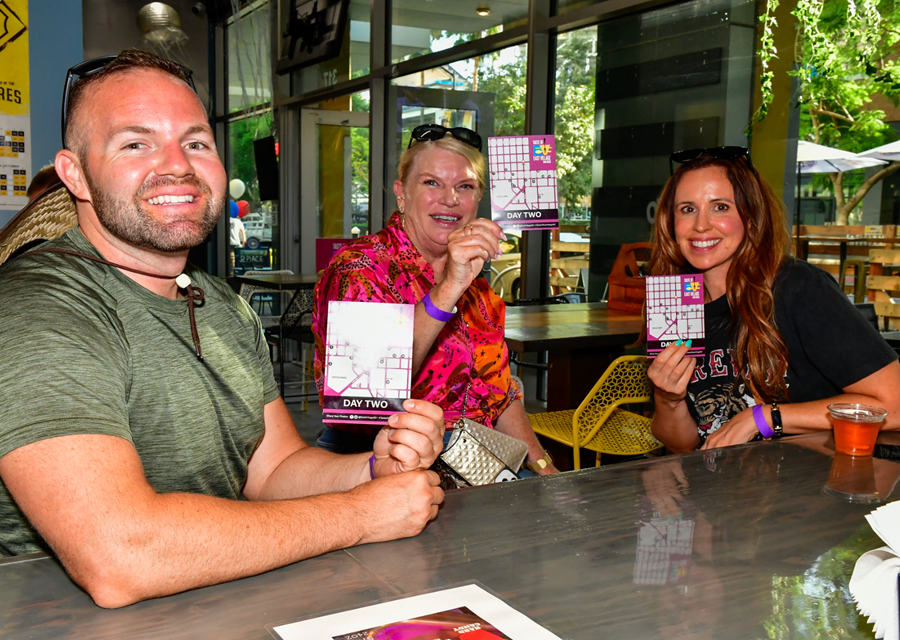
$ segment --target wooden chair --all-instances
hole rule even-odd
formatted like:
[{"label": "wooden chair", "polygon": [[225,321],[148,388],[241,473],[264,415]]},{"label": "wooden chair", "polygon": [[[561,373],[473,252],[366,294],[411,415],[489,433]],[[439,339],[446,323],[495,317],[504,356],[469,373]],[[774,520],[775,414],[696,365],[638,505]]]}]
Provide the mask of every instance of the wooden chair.
[{"label": "wooden chair", "polygon": [[870,249],[869,254],[869,274],[867,282],[868,291],[867,298],[868,302],[874,303],[876,313],[885,331],[889,328],[892,321],[896,321],[894,325],[900,325],[900,304],[896,304],[890,299],[900,297],[900,276],[888,274],[896,272],[892,265],[900,265],[900,249]]},{"label": "wooden chair", "polygon": [[74,200],[62,182],[55,182],[13,217],[0,231],[0,266],[12,257],[27,250],[43,241],[55,238],[71,228],[77,225],[77,213]]},{"label": "wooden chair", "polygon": [[639,257],[641,262],[648,260],[653,247],[651,243],[622,244],[612,268],[608,281],[609,290],[607,304],[608,308],[638,313],[642,311],[646,295],[646,279],[640,275]]},{"label": "wooden chair", "polygon": [[580,447],[596,452],[595,466],[600,466],[602,453],[621,455],[641,455],[660,448],[664,446],[651,435],[649,418],[621,409],[624,404],[650,402],[652,391],[646,374],[649,364],[646,356],[622,356],[611,363],[594,387],[577,409],[528,415],[533,429],[539,434],[573,448],[574,469],[580,469]]}]

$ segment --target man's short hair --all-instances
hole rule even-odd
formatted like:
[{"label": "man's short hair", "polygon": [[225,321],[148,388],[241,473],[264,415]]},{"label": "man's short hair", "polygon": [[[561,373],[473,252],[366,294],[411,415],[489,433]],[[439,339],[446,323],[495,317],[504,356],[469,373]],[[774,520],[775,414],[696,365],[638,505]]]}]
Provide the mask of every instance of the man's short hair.
[{"label": "man's short hair", "polygon": [[73,147],[75,141],[71,131],[73,118],[83,99],[86,90],[93,85],[97,84],[114,75],[128,72],[138,69],[152,69],[168,74],[182,81],[190,87],[191,71],[171,60],[163,58],[152,53],[136,49],[128,49],[123,51],[100,70],[95,73],[77,78],[72,84],[69,94],[66,112],[65,146],[81,157],[81,150]]}]

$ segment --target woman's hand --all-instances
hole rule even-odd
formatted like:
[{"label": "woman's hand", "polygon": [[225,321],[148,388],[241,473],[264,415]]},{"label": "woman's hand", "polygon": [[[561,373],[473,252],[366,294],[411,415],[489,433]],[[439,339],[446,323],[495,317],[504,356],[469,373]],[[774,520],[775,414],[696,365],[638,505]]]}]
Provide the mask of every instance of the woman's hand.
[{"label": "woman's hand", "polygon": [[[752,440],[759,432],[752,414],[752,407],[748,407],[739,413],[707,438],[701,449],[705,450],[724,447],[746,443]],[[771,415],[767,415],[767,422],[772,425]]]},{"label": "woman's hand", "polygon": [[655,389],[655,398],[657,402],[661,401],[673,406],[677,405],[683,401],[687,394],[687,388],[693,374],[696,363],[696,359],[685,357],[689,348],[689,344],[679,342],[671,344],[654,359],[648,369],[648,376]]},{"label": "woman's hand", "polygon": [[[448,237],[447,257],[443,267],[443,283],[451,285],[462,293],[482,271],[484,263],[501,255],[500,240],[506,238],[498,224],[490,220],[476,218],[467,224],[452,231]],[[439,265],[434,265],[437,273]]]}]

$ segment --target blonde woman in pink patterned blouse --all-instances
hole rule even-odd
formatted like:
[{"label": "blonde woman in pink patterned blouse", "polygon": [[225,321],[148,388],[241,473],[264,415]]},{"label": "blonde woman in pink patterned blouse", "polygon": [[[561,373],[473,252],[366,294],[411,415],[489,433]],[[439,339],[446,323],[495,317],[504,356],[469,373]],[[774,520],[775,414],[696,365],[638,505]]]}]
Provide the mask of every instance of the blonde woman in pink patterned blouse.
[{"label": "blonde woman in pink patterned blouse", "polygon": [[[508,352],[504,340],[505,305],[481,275],[484,263],[500,255],[499,241],[504,237],[497,223],[477,217],[477,208],[484,189],[485,163],[480,151],[481,139],[475,132],[461,128],[447,129],[438,125],[422,125],[414,130],[409,149],[402,155],[394,188],[399,207],[381,232],[348,243],[335,255],[316,287],[313,329],[316,338],[315,373],[321,400],[328,300],[383,302],[415,304],[412,396],[441,405],[448,430],[461,415],[525,441],[530,449],[526,461],[540,474],[556,472],[530,426],[522,404],[514,401],[521,395],[510,377]],[[327,428],[318,442],[321,447],[344,453],[368,450],[379,427],[341,424]]]}]

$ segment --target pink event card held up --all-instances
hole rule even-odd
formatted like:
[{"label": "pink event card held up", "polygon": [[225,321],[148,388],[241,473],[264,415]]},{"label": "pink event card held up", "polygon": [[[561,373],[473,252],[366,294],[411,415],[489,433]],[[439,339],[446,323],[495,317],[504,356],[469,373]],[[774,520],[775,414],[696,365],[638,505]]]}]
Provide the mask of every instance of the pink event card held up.
[{"label": "pink event card held up", "polygon": [[410,396],[413,339],[414,305],[381,303],[329,301],[323,398],[323,420],[329,423],[386,424],[390,415],[404,411],[401,403]]},{"label": "pink event card held up", "polygon": [[704,291],[702,274],[668,276],[647,276],[646,281],[647,338],[647,356],[652,359],[673,342],[691,340],[692,344],[687,354],[688,357],[702,357],[705,351]]}]

